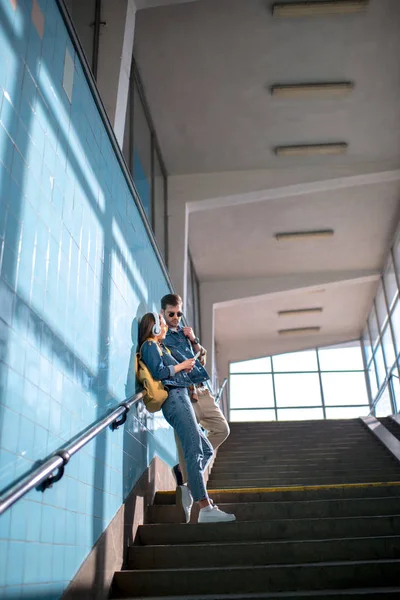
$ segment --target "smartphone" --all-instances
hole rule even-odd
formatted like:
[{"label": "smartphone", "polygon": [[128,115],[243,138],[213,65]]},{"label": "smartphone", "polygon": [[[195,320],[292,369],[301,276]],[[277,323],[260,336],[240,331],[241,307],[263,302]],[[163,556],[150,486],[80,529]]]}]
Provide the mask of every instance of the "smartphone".
[{"label": "smartphone", "polygon": [[201,352],[199,351],[195,354],[194,358],[197,359],[198,359],[199,355],[200,357]]}]

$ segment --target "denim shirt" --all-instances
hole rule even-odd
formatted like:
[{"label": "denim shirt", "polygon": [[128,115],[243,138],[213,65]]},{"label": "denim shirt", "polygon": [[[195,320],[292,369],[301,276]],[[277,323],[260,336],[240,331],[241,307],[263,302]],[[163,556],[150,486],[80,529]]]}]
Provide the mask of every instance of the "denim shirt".
[{"label": "denim shirt", "polygon": [[[164,385],[172,387],[187,387],[204,382],[208,377],[194,372],[188,373],[181,371],[175,374],[174,367],[178,362],[166,349],[164,345],[159,346],[154,340],[146,340],[141,347],[141,355],[142,359],[147,366],[154,380],[161,380]],[[161,346],[162,354],[158,351]]]},{"label": "denim shirt", "polygon": [[[183,334],[183,328],[179,326],[176,332],[169,328],[164,342],[165,346],[170,350],[174,358],[179,362],[193,358],[195,354],[191,343],[187,337]],[[211,379],[208,373],[197,359],[194,369],[190,373],[191,378],[195,374],[203,377],[202,382]]]}]

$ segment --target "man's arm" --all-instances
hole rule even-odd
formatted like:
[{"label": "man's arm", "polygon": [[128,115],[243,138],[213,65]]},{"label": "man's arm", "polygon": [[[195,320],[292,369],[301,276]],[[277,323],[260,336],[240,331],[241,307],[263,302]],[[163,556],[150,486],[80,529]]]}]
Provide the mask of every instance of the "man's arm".
[{"label": "man's arm", "polygon": [[200,343],[199,339],[195,335],[193,329],[190,327],[184,327],[183,330],[184,335],[189,339],[192,345],[193,350],[195,354],[200,352],[199,360],[203,367],[206,363],[206,355],[207,353]]}]

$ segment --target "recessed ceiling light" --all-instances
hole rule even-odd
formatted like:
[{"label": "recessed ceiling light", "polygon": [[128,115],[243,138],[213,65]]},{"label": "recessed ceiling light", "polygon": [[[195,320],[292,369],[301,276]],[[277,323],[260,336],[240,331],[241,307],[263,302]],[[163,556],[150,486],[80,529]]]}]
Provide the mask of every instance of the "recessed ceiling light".
[{"label": "recessed ceiling light", "polygon": [[348,145],[345,141],[338,143],[310,144],[280,146],[275,148],[275,154],[279,156],[289,157],[296,156],[331,155],[338,155],[343,154],[347,151]]},{"label": "recessed ceiling light", "polygon": [[354,84],[351,82],[338,82],[336,83],[327,83],[291,84],[276,84],[271,87],[271,95],[281,98],[306,98],[318,96],[319,97],[341,97],[350,94],[354,88]]},{"label": "recessed ceiling light", "polygon": [[317,326],[313,327],[306,327],[298,328],[284,329],[278,330],[278,334],[282,336],[285,335],[301,335],[310,333],[314,333],[320,331],[321,327]]},{"label": "recessed ceiling light", "polygon": [[315,16],[336,15],[360,13],[366,9],[370,0],[325,0],[323,1],[282,2],[273,4],[272,9],[272,16],[280,18],[306,17]]},{"label": "recessed ceiling light", "polygon": [[323,309],[322,307],[313,307],[311,308],[295,309],[278,311],[278,315],[281,317],[291,316],[306,315],[321,313],[322,313]]},{"label": "recessed ceiling light", "polygon": [[295,231],[289,232],[284,232],[276,233],[275,237],[277,241],[282,241],[297,240],[315,238],[324,238],[331,237],[335,234],[333,229],[325,229],[323,230]]}]

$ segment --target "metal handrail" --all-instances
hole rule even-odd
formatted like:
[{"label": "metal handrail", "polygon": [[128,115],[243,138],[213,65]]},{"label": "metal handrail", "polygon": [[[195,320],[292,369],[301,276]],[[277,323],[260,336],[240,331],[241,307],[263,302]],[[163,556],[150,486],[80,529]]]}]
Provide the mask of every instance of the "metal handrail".
[{"label": "metal handrail", "polygon": [[109,426],[114,431],[126,422],[128,412],[137,402],[143,398],[143,392],[139,392],[119,404],[110,414],[95,422],[79,434],[68,443],[42,462],[35,468],[12,484],[0,495],[0,515],[30,491],[35,488],[39,491],[44,491],[62,478],[65,468],[71,457],[101,432]]},{"label": "metal handrail", "polygon": [[225,378],[215,398],[215,402],[218,403],[222,395],[224,389],[227,383],[228,379],[226,378]]}]

